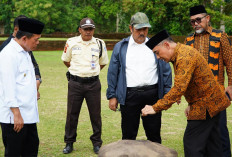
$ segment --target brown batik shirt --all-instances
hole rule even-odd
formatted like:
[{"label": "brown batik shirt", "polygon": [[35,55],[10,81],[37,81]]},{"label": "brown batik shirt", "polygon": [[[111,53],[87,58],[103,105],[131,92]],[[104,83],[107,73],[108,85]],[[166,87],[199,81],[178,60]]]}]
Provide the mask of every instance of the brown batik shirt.
[{"label": "brown batik shirt", "polygon": [[161,99],[157,103],[153,105],[153,109],[157,112],[159,112],[162,110],[166,110],[171,107],[171,105],[181,99],[181,96],[184,95],[187,101],[190,106],[190,110],[188,120],[202,120],[206,119],[206,110],[208,111],[211,117],[215,116],[221,111],[227,108],[230,104],[230,102],[226,96],[224,91],[214,77],[208,64],[202,55],[195,49],[189,46],[183,44],[177,43],[174,53],[174,55],[171,60],[173,64],[175,74],[174,85],[168,93]]},{"label": "brown batik shirt", "polygon": [[[226,70],[228,78],[228,86],[231,86],[232,84],[232,48],[227,35],[224,31],[220,39],[220,43],[219,62],[219,73],[218,80],[219,84],[224,86],[224,81],[225,79],[224,74],[225,76],[224,65],[226,68]],[[206,31],[203,33],[199,34],[195,33],[194,35],[195,41],[193,46],[203,55],[207,62],[208,62],[209,54],[209,38],[211,33],[212,35],[212,27],[208,27],[207,31]],[[187,42],[186,40],[185,43]]]}]

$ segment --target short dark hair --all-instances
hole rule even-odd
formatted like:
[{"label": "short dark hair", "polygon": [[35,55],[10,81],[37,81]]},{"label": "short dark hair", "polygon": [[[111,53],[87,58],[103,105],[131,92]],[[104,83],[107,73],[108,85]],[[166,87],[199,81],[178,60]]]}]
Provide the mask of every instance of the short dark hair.
[{"label": "short dark hair", "polygon": [[18,28],[18,20],[22,18],[27,18],[27,16],[23,15],[19,15],[19,16],[15,18],[14,23],[14,27],[16,27],[17,26]]},{"label": "short dark hair", "polygon": [[167,40],[169,42],[174,42],[174,41],[170,35],[169,37],[164,40]]},{"label": "short dark hair", "polygon": [[24,36],[26,36],[29,40],[33,35],[33,33],[26,32],[22,31],[19,30],[16,35],[16,38],[19,39],[23,37]]},{"label": "short dark hair", "polygon": [[169,37],[160,42],[158,45],[161,45],[165,42],[173,43],[174,41],[170,36]]}]

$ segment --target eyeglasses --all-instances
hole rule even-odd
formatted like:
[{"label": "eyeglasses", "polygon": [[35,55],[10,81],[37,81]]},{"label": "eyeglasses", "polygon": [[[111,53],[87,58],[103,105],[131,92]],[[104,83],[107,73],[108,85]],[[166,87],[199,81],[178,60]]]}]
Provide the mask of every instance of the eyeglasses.
[{"label": "eyeglasses", "polygon": [[195,19],[190,20],[191,25],[193,25],[194,27],[196,21],[199,25],[202,21],[201,21],[204,17],[208,16],[206,15],[202,17],[199,17]]}]

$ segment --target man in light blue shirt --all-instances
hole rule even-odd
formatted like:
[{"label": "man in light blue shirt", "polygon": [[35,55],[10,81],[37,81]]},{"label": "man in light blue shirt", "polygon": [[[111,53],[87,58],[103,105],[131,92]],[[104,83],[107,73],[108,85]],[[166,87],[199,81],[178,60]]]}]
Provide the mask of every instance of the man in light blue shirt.
[{"label": "man in light blue shirt", "polygon": [[37,101],[37,96],[36,81],[35,74],[31,58],[28,52],[34,50],[39,43],[39,38],[41,37],[41,33],[44,27],[44,24],[38,20],[26,18],[23,18],[18,21],[19,25],[19,30],[16,35],[16,38],[12,38],[9,44],[1,51],[0,56],[0,121],[2,130],[3,142],[5,149],[5,156],[37,156],[38,152],[39,141],[36,124],[39,120]]}]

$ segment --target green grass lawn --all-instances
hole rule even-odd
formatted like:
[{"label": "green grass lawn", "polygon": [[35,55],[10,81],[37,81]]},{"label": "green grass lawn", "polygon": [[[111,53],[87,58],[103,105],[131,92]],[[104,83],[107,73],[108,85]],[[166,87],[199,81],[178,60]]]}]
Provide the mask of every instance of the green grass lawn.
[{"label": "green grass lawn", "polygon": [[0,41],[4,41],[9,37],[0,37]]},{"label": "green grass lawn", "polygon": [[[40,87],[41,98],[38,102],[40,119],[40,123],[38,123],[38,131],[40,140],[39,155],[41,157],[57,157],[68,156],[83,157],[98,156],[93,153],[91,141],[88,139],[92,134],[92,130],[86,105],[86,103],[83,104],[79,120],[79,123],[77,133],[77,141],[74,145],[74,150],[71,154],[65,155],[62,152],[65,145],[64,140],[64,131],[66,116],[67,86],[67,81],[65,75],[67,69],[62,62],[60,58],[61,58],[62,51],[36,51],[34,54],[38,63],[39,64],[43,82]],[[184,156],[183,149],[183,137],[186,124],[186,119],[184,115],[184,109],[188,106],[183,97],[181,105],[174,104],[169,110],[162,112],[162,128],[161,133],[163,145],[176,150],[180,157]],[[121,132],[120,123],[121,119],[120,112],[113,112],[108,107],[108,102],[106,98],[107,78],[106,80],[108,66],[101,71],[100,77],[102,86],[102,122],[103,126],[102,133],[103,145],[116,141],[121,140]],[[228,115],[228,125],[231,138],[232,136],[232,122],[231,107],[229,107],[227,111]],[[142,125],[140,127],[137,139],[141,140],[145,140],[146,138]],[[2,142],[2,137],[0,137],[0,156],[4,156],[4,148]],[[109,51],[109,59],[110,57],[111,51]]]}]

